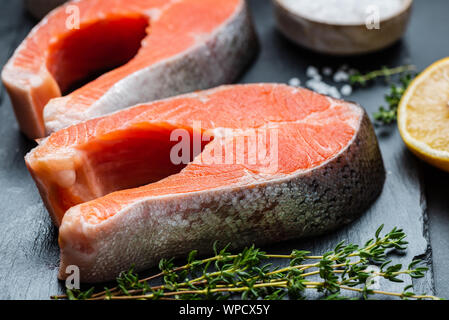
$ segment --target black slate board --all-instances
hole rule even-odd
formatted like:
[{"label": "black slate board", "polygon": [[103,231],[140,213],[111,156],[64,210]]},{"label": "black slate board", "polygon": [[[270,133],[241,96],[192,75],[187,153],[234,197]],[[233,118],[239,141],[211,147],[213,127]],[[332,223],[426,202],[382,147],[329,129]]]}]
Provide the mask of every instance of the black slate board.
[{"label": "black slate board", "polygon": [[[19,133],[8,98],[3,87],[0,87],[0,185],[0,256],[0,299],[48,299],[50,295],[62,292],[63,284],[56,280],[58,260],[57,230],[53,227],[36,189],[24,165],[23,157],[34,145]],[[317,253],[325,252],[343,238],[360,244],[369,238],[380,224],[385,223],[387,231],[396,225],[404,228],[409,237],[410,247],[406,255],[398,257],[405,265],[415,257],[423,257],[431,268],[431,251],[427,236],[426,205],[417,162],[404,148],[394,125],[377,130],[388,174],[384,190],[378,201],[359,219],[348,226],[326,236],[275,245],[264,249],[273,252],[289,252],[292,248],[307,249]],[[380,53],[368,56],[352,58],[333,58],[322,56],[296,47],[283,38],[275,29],[269,0],[252,0],[250,3],[262,45],[262,50],[258,58],[242,78],[240,82],[286,82],[294,76],[305,80],[305,70],[308,65],[336,67],[345,64],[365,71],[386,65],[392,66],[413,62],[420,68],[443,56],[422,53],[423,48],[413,44],[408,34],[405,40]],[[25,36],[34,23],[23,13],[21,1],[0,0],[0,65],[4,64],[14,49]],[[368,88],[356,91],[351,98],[364,106],[370,114],[377,109],[387,88],[381,81]],[[426,278],[414,283],[417,292],[434,293],[432,271]],[[432,1],[436,13],[449,9],[447,1]],[[442,39],[446,39],[445,29],[436,29]],[[401,290],[404,285],[387,289]],[[428,11],[420,11],[421,15],[428,16]],[[427,1],[421,0],[416,3],[421,6]],[[423,23],[424,16],[417,21]]]},{"label": "black slate board", "polygon": [[[358,220],[342,229],[322,237],[276,245],[265,250],[288,252],[293,248],[304,249],[321,253],[333,248],[340,240],[347,240],[361,245],[372,236],[379,225],[385,224],[385,230],[390,230],[395,226],[403,228],[408,235],[409,249],[406,255],[397,258],[400,263],[407,264],[416,257],[426,260],[429,268],[432,268],[431,249],[428,239],[426,220],[426,204],[419,167],[416,160],[405,148],[395,125],[376,129],[387,172],[387,178],[382,195],[370,209]],[[242,78],[243,83],[260,82],[277,82],[286,83],[293,77],[299,77],[304,86],[307,79],[305,75],[307,67],[312,65],[318,68],[331,67],[335,70],[343,65],[366,71],[380,68],[385,65],[394,66],[413,62],[412,58],[408,52],[405,44],[401,42],[386,50],[375,54],[349,58],[335,58],[319,54],[297,47],[284,38],[276,29],[269,2],[255,0],[250,1],[258,33],[262,43],[262,51],[256,62]],[[367,88],[356,90],[349,99],[358,102],[371,114],[383,103],[383,97],[389,85],[382,81]],[[432,271],[427,277],[414,283],[416,292],[434,293],[434,289]],[[405,284],[396,285],[388,283],[382,283],[386,290],[401,291]],[[330,78],[325,81],[332,82]]]}]

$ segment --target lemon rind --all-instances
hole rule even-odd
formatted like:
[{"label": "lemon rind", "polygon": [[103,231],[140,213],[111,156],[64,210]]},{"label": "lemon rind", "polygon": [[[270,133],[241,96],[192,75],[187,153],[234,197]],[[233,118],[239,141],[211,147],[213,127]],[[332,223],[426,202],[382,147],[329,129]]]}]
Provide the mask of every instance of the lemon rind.
[{"label": "lemon rind", "polygon": [[407,103],[412,95],[414,91],[414,89],[427,79],[427,75],[443,64],[449,64],[449,57],[440,60],[434,63],[430,66],[410,84],[403,96],[400,103],[398,110],[398,125],[400,133],[406,144],[416,152],[428,157],[432,158],[440,162],[445,161],[449,162],[449,152],[443,150],[439,150],[431,147],[427,144],[423,142],[418,140],[411,136],[406,128],[407,112]]}]

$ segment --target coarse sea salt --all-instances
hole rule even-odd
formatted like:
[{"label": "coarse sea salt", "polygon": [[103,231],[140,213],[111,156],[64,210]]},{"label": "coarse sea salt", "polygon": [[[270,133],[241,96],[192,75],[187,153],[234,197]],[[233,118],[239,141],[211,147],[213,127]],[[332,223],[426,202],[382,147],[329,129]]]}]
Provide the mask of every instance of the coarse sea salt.
[{"label": "coarse sea salt", "polygon": [[[314,66],[308,66],[306,70],[306,75],[308,79],[305,83],[306,87],[313,90],[318,93],[330,96],[334,98],[341,99],[342,96],[351,96],[353,89],[351,85],[347,83],[349,80],[349,76],[355,72],[355,69],[349,69],[349,66],[343,65],[332,75],[332,68],[328,67],[322,68],[322,73],[320,73],[320,69]],[[338,87],[331,84],[324,82],[322,74],[326,77],[331,78],[335,82],[340,82],[344,83],[339,90]],[[295,87],[299,87],[301,84],[301,79],[294,77],[289,80],[288,85]]]},{"label": "coarse sea salt", "polygon": [[392,16],[401,10],[404,0],[312,0],[279,0],[285,7],[298,14],[314,20],[338,24],[360,24],[365,22],[370,15],[378,13],[381,20]]},{"label": "coarse sea salt", "polygon": [[342,87],[340,90],[341,94],[345,96],[350,96],[352,94],[352,90],[353,90],[351,85],[347,84],[343,86]]},{"label": "coarse sea salt", "polygon": [[312,79],[311,79],[306,82],[306,86],[311,89],[321,94],[328,95],[332,97],[337,99],[341,98],[341,95],[337,88],[324,82],[320,80]]},{"label": "coarse sea salt", "polygon": [[340,70],[336,72],[333,77],[334,82],[344,82],[349,80],[349,74],[346,72],[342,70]]},{"label": "coarse sea salt", "polygon": [[319,71],[316,67],[312,66],[309,66],[306,71],[306,75],[309,77],[313,78],[319,76],[321,75],[319,75]]},{"label": "coarse sea salt", "polygon": [[291,78],[289,81],[289,85],[295,87],[299,87],[301,84],[301,80],[298,78]]}]

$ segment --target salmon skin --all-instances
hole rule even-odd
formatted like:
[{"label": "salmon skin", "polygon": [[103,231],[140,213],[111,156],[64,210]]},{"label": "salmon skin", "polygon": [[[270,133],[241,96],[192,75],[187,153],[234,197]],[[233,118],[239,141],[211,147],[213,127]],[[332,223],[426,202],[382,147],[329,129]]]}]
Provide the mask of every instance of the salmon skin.
[{"label": "salmon skin", "polygon": [[[136,104],[212,87],[234,81],[251,60],[258,50],[258,44],[245,1],[240,0],[80,0],[70,2],[54,10],[36,26],[18,48],[3,70],[2,79],[11,99],[21,130],[30,138],[41,138],[55,131],[87,119],[98,117]],[[71,91],[89,78],[93,78],[105,71],[105,73],[75,91]]]},{"label": "salmon skin", "polygon": [[[226,86],[140,105],[69,127],[52,134],[26,156],[26,163],[56,224],[60,225],[59,240],[61,251],[60,279],[64,279],[66,265],[78,265],[83,282],[97,282],[113,279],[117,274],[133,265],[139,270],[153,266],[162,258],[179,257],[194,249],[207,254],[215,241],[237,247],[253,244],[262,245],[273,242],[321,234],[350,222],[371,205],[381,191],[385,177],[384,167],[374,130],[364,110],[356,104],[333,99],[305,89],[276,84]],[[186,165],[176,164],[177,147],[183,132],[192,141],[201,136],[199,150]],[[264,151],[252,162],[251,132],[257,132],[257,152]]]}]

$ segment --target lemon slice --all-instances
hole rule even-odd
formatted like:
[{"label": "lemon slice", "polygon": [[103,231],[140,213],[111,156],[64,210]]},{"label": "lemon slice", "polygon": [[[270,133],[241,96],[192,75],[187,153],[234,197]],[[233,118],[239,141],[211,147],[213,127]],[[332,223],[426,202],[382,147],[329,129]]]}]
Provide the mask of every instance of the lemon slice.
[{"label": "lemon slice", "polygon": [[410,85],[404,94],[400,102],[398,109],[398,125],[400,133],[405,143],[410,150],[420,158],[432,165],[449,172],[449,58],[446,58],[433,64],[423,71]]}]

